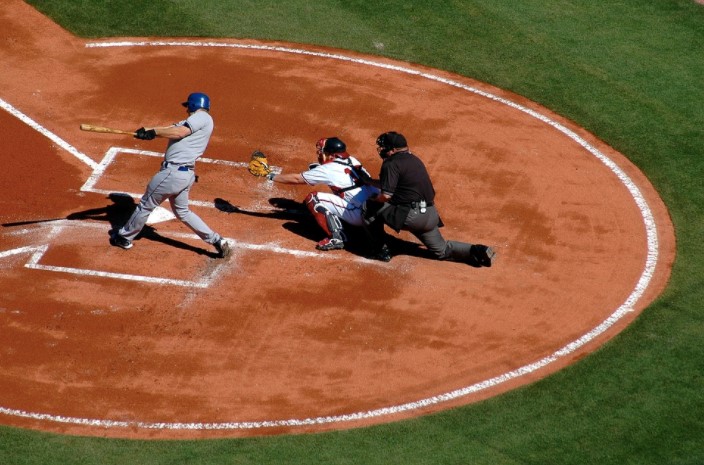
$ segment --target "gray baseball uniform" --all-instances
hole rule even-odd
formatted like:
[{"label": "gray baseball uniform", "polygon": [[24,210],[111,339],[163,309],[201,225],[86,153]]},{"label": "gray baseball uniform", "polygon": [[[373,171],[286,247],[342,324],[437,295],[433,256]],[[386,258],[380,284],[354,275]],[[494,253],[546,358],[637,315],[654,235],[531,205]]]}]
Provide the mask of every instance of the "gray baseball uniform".
[{"label": "gray baseball uniform", "polygon": [[176,217],[196,233],[201,239],[210,244],[216,243],[221,237],[206,225],[203,220],[189,209],[189,194],[191,187],[195,180],[194,168],[196,160],[203,154],[207,146],[214,127],[213,119],[207,111],[199,110],[189,115],[187,119],[177,123],[176,126],[186,126],[190,128],[191,134],[181,139],[173,139],[169,140],[160,171],[152,178],[147,187],[146,191],[132,216],[119,231],[119,235],[131,242],[144,227],[152,211],[163,202],[168,199],[171,205],[172,210]]}]

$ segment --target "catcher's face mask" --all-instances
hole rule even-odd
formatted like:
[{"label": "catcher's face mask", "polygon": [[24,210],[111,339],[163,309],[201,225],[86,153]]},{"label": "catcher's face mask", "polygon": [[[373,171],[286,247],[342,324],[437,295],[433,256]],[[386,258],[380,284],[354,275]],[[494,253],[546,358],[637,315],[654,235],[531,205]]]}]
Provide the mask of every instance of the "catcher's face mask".
[{"label": "catcher's face mask", "polygon": [[323,149],[325,145],[326,139],[324,138],[320,138],[316,144],[316,151],[318,159],[318,162],[321,164],[325,163],[325,155],[323,151]]}]

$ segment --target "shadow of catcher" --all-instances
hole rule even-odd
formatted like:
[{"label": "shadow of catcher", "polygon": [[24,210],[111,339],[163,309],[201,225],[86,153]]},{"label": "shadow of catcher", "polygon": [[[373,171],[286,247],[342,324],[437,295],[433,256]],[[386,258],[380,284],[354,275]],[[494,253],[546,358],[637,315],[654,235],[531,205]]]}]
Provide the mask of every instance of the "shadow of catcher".
[{"label": "shadow of catcher", "polygon": [[[235,213],[255,217],[276,219],[286,221],[281,227],[306,239],[316,243],[326,237],[318,224],[302,202],[296,201],[291,199],[275,197],[268,200],[269,204],[276,209],[269,212],[260,212],[244,210],[221,198],[216,198],[214,202],[215,208],[226,213]],[[392,250],[395,255],[406,255],[431,260],[436,260],[433,254],[419,244],[412,242],[387,234],[387,244]],[[366,234],[362,228],[345,224],[345,233],[349,239],[345,246],[345,250],[355,255],[365,257],[369,255],[368,243]]]}]

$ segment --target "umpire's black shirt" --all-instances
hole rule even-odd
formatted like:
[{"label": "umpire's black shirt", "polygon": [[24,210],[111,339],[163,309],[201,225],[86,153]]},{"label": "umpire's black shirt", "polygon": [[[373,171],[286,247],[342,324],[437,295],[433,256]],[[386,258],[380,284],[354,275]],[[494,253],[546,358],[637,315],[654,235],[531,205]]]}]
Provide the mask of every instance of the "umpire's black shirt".
[{"label": "umpire's black shirt", "polygon": [[380,176],[381,189],[387,196],[391,196],[389,203],[393,205],[407,205],[424,200],[430,205],[434,202],[435,192],[425,165],[417,156],[407,151],[403,151],[394,154],[384,160],[381,167]]}]

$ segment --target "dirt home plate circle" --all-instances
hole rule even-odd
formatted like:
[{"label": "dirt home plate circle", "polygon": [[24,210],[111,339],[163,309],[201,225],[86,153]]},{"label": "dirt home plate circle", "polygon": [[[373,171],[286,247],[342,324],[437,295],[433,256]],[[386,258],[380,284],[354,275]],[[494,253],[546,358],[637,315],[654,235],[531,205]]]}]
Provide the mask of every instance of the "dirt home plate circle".
[{"label": "dirt home plate circle", "polygon": [[[541,379],[580,359],[626,328],[665,288],[674,258],[674,233],[665,206],[645,176],[621,154],[566,119],[522,97],[452,73],[384,58],[318,47],[251,41],[130,38],[87,42],[74,37],[19,0],[0,5],[6,26],[0,33],[0,59],[7,64],[0,78],[0,126],[11,153],[4,162],[3,198],[21,199],[3,204],[0,234],[0,367],[0,424],[68,434],[134,438],[207,438],[299,433],[349,428],[401,420],[475,402]],[[372,174],[378,174],[381,163],[374,148],[379,133],[399,130],[426,164],[435,185],[445,238],[494,245],[499,255],[490,269],[433,260],[410,234],[393,234],[402,253],[388,263],[370,261],[351,250],[320,252],[314,248],[319,232],[306,216],[285,207],[301,201],[312,187],[276,185],[249,175],[245,165],[257,148],[282,172],[301,172],[315,159],[315,141],[337,135]],[[200,180],[191,191],[191,208],[229,241],[233,255],[227,260],[213,260],[201,241],[164,209],[152,219],[149,233],[126,251],[108,245],[108,231],[139,197],[159,164],[165,140],[141,141],[125,135],[79,131],[81,122],[132,131],[140,126],[184,119],[182,100],[196,90],[210,95],[215,128],[210,146],[195,168]]]}]

